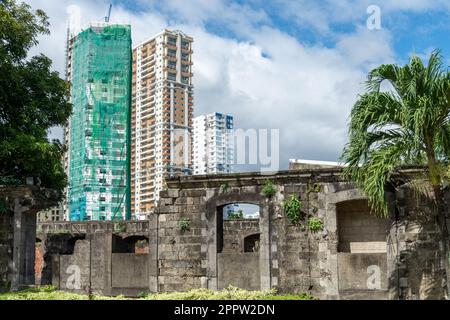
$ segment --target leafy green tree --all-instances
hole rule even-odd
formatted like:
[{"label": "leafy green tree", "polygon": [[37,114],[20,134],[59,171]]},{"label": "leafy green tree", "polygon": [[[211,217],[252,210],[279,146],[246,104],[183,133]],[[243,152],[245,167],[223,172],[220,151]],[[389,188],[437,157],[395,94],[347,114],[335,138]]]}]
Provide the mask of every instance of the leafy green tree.
[{"label": "leafy green tree", "polygon": [[71,112],[71,106],[69,102],[69,88],[68,83],[60,78],[58,73],[51,70],[51,60],[42,54],[34,57],[29,57],[29,50],[38,43],[37,36],[49,34],[49,25],[48,18],[42,10],[32,11],[31,7],[23,2],[19,4],[14,0],[0,0],[0,172],[0,176],[9,176],[17,178],[29,177],[40,177],[42,186],[61,190],[66,186],[67,180],[61,161],[64,150],[63,145],[57,140],[50,142],[47,138],[47,130],[54,126],[65,125]]},{"label": "leafy green tree", "polygon": [[242,209],[240,209],[235,212],[229,213],[228,215],[228,219],[244,219],[244,213]]},{"label": "leafy green tree", "polygon": [[[443,200],[442,189],[444,176],[442,166],[448,159],[450,154],[450,73],[443,66],[443,56],[436,50],[431,55],[426,66],[418,56],[412,56],[407,64],[401,67],[393,64],[383,65],[371,71],[368,76],[366,92],[359,97],[351,112],[349,130],[349,142],[344,149],[342,159],[348,166],[343,170],[365,193],[373,210],[381,216],[387,216],[388,212],[385,194],[385,187],[394,169],[401,165],[425,165],[428,169],[426,174],[434,196],[437,211],[437,218],[446,252],[448,252],[448,237]],[[444,259],[448,271],[448,259]]]}]

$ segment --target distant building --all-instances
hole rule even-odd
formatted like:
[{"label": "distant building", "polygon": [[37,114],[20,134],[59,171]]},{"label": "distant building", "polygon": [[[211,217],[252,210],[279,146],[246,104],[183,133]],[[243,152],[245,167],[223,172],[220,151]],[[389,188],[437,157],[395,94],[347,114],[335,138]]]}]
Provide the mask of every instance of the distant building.
[{"label": "distant building", "polygon": [[62,202],[60,206],[53,207],[46,210],[40,211],[37,214],[37,222],[54,222],[63,221],[65,220],[64,215],[64,209],[63,204]]},{"label": "distant building", "polygon": [[313,169],[327,168],[331,168],[335,167],[337,168],[346,166],[343,164],[338,162],[324,161],[315,160],[295,159],[290,159],[289,162],[289,170]]},{"label": "distant building", "polygon": [[192,47],[193,39],[180,31],[174,31],[166,29],[134,47],[132,57],[132,113],[131,189],[132,199],[131,210],[133,219],[142,220],[152,213],[159,198],[159,193],[164,189],[164,180],[166,176],[183,175],[191,175],[192,157],[192,127],[193,109],[192,56],[193,52]]},{"label": "distant building", "polygon": [[70,122],[65,131],[65,140],[68,145],[68,151],[65,157],[65,167],[69,181],[66,207],[70,221],[98,220],[121,220],[130,218],[129,166],[130,152],[131,51],[131,29],[129,25],[118,25],[106,23],[91,23],[88,27],[68,40],[66,79],[71,82],[71,101],[73,105],[73,113],[70,118]]},{"label": "distant building", "polygon": [[234,158],[233,129],[233,116],[222,114],[217,112],[206,115],[202,115],[194,118],[193,161],[193,170],[195,175],[204,174],[227,173],[232,172],[232,166]]}]

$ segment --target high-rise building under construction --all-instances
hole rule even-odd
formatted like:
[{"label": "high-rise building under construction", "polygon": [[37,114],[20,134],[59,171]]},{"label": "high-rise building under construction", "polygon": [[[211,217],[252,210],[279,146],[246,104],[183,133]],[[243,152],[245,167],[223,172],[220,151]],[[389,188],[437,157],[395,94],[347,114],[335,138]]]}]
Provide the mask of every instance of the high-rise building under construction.
[{"label": "high-rise building under construction", "polygon": [[131,29],[129,25],[115,25],[104,22],[92,24],[68,41],[67,78],[71,83],[71,98],[73,110],[69,125],[65,131],[65,140],[69,148],[64,160],[69,179],[68,196],[68,218],[75,221],[92,220],[121,220],[130,218],[130,160],[131,115],[130,111],[131,97]]},{"label": "high-rise building under construction", "polygon": [[132,196],[131,207],[132,216],[137,219],[144,219],[148,214],[152,213],[158,199],[159,193],[164,187],[164,178],[171,175],[190,174],[192,169],[192,122],[193,108],[192,59],[192,38],[179,31],[163,30],[162,32],[136,46],[133,50],[132,87],[132,121],[131,192]]}]

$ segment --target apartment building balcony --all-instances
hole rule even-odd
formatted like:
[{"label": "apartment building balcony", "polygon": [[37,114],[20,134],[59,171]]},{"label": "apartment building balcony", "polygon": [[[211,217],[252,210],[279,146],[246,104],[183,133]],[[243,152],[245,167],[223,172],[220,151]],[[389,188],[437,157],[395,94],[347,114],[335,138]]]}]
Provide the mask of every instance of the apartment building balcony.
[{"label": "apartment building balcony", "polygon": [[155,96],[152,94],[146,94],[141,96],[141,108],[144,107],[145,107],[151,104],[154,104],[155,100]]},{"label": "apartment building balcony", "polygon": [[141,119],[141,127],[147,127],[155,125],[156,121],[153,117],[148,117],[144,119]]},{"label": "apartment building balcony", "polygon": [[155,60],[154,55],[151,55],[146,58],[147,59],[142,60],[141,65],[141,70],[145,69],[143,68],[154,66],[156,59]]},{"label": "apartment building balcony", "polygon": [[189,60],[189,58],[187,59],[182,57],[181,60],[182,63],[185,64],[189,65],[193,65],[193,62]]},{"label": "apartment building balcony", "polygon": [[173,61],[176,62],[177,60],[177,58],[175,54],[164,53],[163,56],[163,58],[169,61]]},{"label": "apartment building balcony", "polygon": [[181,76],[184,77],[185,77],[189,78],[193,76],[193,73],[191,72],[181,72]]},{"label": "apartment building balcony", "polygon": [[174,50],[177,50],[177,46],[175,41],[175,43],[168,42],[164,42],[166,43],[163,43],[163,47],[166,48]]},{"label": "apartment building balcony", "polygon": [[149,193],[153,193],[155,189],[153,182],[150,184],[144,184],[146,185],[142,184],[140,187],[141,193],[145,193],[144,192],[148,194]]},{"label": "apartment building balcony", "polygon": [[187,48],[185,47],[181,47],[181,51],[184,53],[191,54],[193,54],[193,50],[188,47]]},{"label": "apartment building balcony", "polygon": [[150,119],[155,116],[155,112],[153,111],[149,111],[149,112],[142,114],[141,119],[141,120],[145,120]]},{"label": "apartment building balcony", "polygon": [[145,78],[146,76],[150,74],[151,75],[155,73],[155,67],[149,67],[147,68],[141,68],[141,76],[142,76],[141,80]]},{"label": "apartment building balcony", "polygon": [[156,77],[155,78],[155,73],[153,72],[154,73],[150,73],[145,76],[144,75],[141,79],[141,81],[148,81],[152,82],[155,81]]}]

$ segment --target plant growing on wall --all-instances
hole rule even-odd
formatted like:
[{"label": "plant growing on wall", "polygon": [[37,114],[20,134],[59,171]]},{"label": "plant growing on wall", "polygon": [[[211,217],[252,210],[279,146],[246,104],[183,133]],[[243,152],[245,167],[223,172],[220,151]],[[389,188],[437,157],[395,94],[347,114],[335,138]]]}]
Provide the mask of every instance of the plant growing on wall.
[{"label": "plant growing on wall", "polygon": [[190,229],[190,219],[186,218],[182,218],[179,222],[179,224],[181,231],[186,231]]},{"label": "plant growing on wall", "polygon": [[126,223],[124,221],[120,221],[116,223],[115,224],[115,229],[116,231],[121,233],[126,232]]},{"label": "plant growing on wall", "polygon": [[316,193],[321,191],[321,185],[317,183],[310,184],[312,183],[310,182],[308,182],[308,188],[307,192],[308,194],[311,193]]},{"label": "plant growing on wall", "polygon": [[267,179],[265,182],[261,192],[264,196],[269,197],[273,196],[276,192],[275,186],[271,180]]},{"label": "plant growing on wall", "polygon": [[295,225],[299,225],[300,221],[302,217],[302,211],[301,213],[302,204],[301,202],[295,194],[291,194],[290,198],[286,200],[283,201],[283,208],[291,222]]},{"label": "plant growing on wall", "polygon": [[223,184],[221,184],[219,188],[219,193],[223,193],[227,192],[229,187],[227,183]]},{"label": "plant growing on wall", "polygon": [[313,232],[322,231],[323,229],[323,223],[321,219],[314,217],[310,217],[308,220],[308,225],[309,229]]}]

